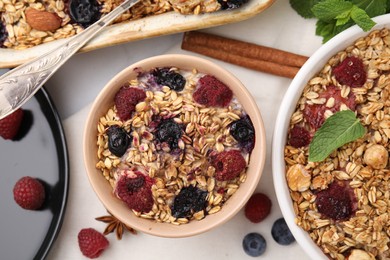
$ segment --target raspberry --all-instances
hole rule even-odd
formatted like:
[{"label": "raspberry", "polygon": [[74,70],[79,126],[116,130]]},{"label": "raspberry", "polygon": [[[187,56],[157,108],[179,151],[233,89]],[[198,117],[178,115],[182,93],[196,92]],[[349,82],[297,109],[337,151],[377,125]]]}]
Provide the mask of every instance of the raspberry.
[{"label": "raspberry", "polygon": [[21,125],[24,113],[24,111],[23,110],[19,108],[11,114],[4,118],[0,120],[0,137],[1,135],[4,139],[8,139],[10,140],[15,138],[19,131],[19,129]]},{"label": "raspberry", "polygon": [[254,223],[258,223],[265,219],[270,213],[272,205],[272,203],[268,196],[262,193],[256,193],[251,196],[251,197],[246,204],[245,209],[245,215],[247,219]]},{"label": "raspberry", "polygon": [[128,173],[127,171],[118,179],[115,190],[116,195],[124,202],[126,203],[129,208],[134,210],[138,212],[143,212],[145,213],[151,210],[154,203],[151,188],[153,181],[147,176],[138,171]]},{"label": "raspberry", "polygon": [[109,246],[109,242],[104,235],[92,228],[86,228],[79,231],[78,236],[78,241],[79,247],[83,255],[89,258],[96,258],[100,256],[105,249]]},{"label": "raspberry", "polygon": [[300,126],[295,125],[290,131],[288,142],[290,145],[296,148],[303,147],[309,145],[311,140],[311,136],[308,130]]},{"label": "raspberry", "polygon": [[36,210],[40,208],[43,204],[45,200],[45,189],[43,184],[38,180],[29,176],[25,176],[18,180],[14,186],[13,191],[14,199],[18,205],[25,209],[32,210]]},{"label": "raspberry", "polygon": [[[325,119],[324,113],[327,109],[334,113],[340,110],[341,104],[345,104],[349,108],[354,111],[356,107],[355,96],[351,91],[346,98],[342,97],[340,89],[333,85],[329,85],[325,91],[319,94],[319,98],[323,98],[326,100],[324,104],[320,104],[306,105],[303,111],[303,115],[306,120],[312,128],[317,129],[324,123]],[[330,98],[334,98],[334,103],[332,107],[326,107],[326,103]]]},{"label": "raspberry", "polygon": [[198,83],[198,87],[193,94],[193,99],[198,103],[202,105],[210,106],[215,107],[224,107],[228,105],[233,97],[233,93],[230,88],[213,76],[209,75],[206,75],[199,79]]},{"label": "raspberry", "polygon": [[351,87],[361,87],[366,81],[367,77],[367,73],[364,67],[362,60],[356,57],[352,56],[346,58],[339,64],[333,68],[333,73],[337,81],[343,85],[347,85]]},{"label": "raspberry", "polygon": [[246,167],[246,162],[244,158],[239,150],[231,150],[227,151],[224,151],[215,155],[211,157],[211,164],[215,169],[215,178],[219,181],[231,180],[238,176]]},{"label": "raspberry", "polygon": [[135,111],[135,106],[146,98],[146,95],[144,91],[140,89],[133,87],[126,86],[122,86],[116,94],[114,100],[118,115],[121,120],[125,121],[131,118],[132,113]]},{"label": "raspberry", "polygon": [[331,183],[327,189],[319,191],[316,198],[315,203],[319,212],[325,216],[334,220],[347,220],[355,213],[357,206],[356,207],[357,200],[352,189],[347,182],[337,181]]}]

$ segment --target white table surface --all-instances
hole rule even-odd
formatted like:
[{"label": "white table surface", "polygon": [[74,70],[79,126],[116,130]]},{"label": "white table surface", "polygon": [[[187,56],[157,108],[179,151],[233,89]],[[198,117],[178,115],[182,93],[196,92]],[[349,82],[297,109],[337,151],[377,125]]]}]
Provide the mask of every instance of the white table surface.
[{"label": "white table surface", "polygon": [[[85,119],[91,103],[103,86],[117,73],[132,63],[151,56],[169,53],[197,54],[181,50],[182,34],[174,34],[110,47],[87,53],[78,54],[70,59],[46,84],[46,88],[52,97],[62,119],[68,144],[70,160],[70,186],[66,212],[61,230],[46,259],[84,259],[78,247],[77,234],[83,228],[92,227],[102,232],[106,225],[94,219],[107,213],[89,184],[82,161],[82,135]],[[297,259],[304,260],[309,258],[297,243],[287,246],[278,245],[273,239],[270,232],[273,222],[282,216],[276,197],[272,180],[271,157],[271,141],[275,118],[282,98],[292,79],[288,79],[254,71],[208,58],[223,66],[237,76],[254,96],[262,114],[267,136],[267,157],[264,171],[256,191],[268,194],[273,204],[271,214],[263,222],[256,224],[249,222],[241,211],[226,224],[206,233],[191,238],[171,239],[155,237],[139,232],[136,236],[126,232],[122,240],[117,240],[114,234],[107,235],[111,245],[99,259],[219,259],[253,259],[244,253],[242,246],[242,239],[248,232],[260,232],[268,242],[266,252],[258,259]],[[255,17],[242,22],[206,29],[204,31],[280,49],[308,56],[314,53],[322,44],[322,39],[315,35],[315,21],[302,19],[290,6],[288,0],[277,0],[271,7]]]}]

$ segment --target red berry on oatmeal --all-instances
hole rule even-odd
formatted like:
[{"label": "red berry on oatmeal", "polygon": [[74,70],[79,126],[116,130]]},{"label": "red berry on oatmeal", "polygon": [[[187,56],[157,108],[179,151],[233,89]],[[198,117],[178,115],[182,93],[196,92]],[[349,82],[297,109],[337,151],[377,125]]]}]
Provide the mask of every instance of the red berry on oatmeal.
[{"label": "red berry on oatmeal", "polygon": [[224,107],[229,104],[233,97],[233,93],[229,87],[213,76],[209,75],[206,75],[199,79],[197,88],[193,94],[193,97],[196,102],[202,105],[214,107]]},{"label": "red berry on oatmeal", "polygon": [[352,87],[359,87],[363,86],[367,79],[367,73],[362,60],[354,56],[351,56],[344,59],[343,61],[333,68],[333,73],[337,81],[343,85],[346,85]]},{"label": "red berry on oatmeal", "polygon": [[231,150],[227,151],[224,151],[215,155],[211,157],[211,164],[215,169],[215,178],[220,181],[231,180],[237,177],[246,167],[246,162],[244,158],[239,150]]},{"label": "red berry on oatmeal", "polygon": [[126,86],[122,86],[116,94],[114,100],[118,115],[121,120],[125,121],[131,118],[132,114],[135,110],[135,106],[140,102],[144,100],[146,97],[145,91],[141,89],[133,87]]},{"label": "red berry on oatmeal", "polygon": [[309,145],[312,137],[311,136],[308,130],[303,127],[295,125],[290,131],[289,136],[288,143],[292,146],[296,148],[303,147]]}]

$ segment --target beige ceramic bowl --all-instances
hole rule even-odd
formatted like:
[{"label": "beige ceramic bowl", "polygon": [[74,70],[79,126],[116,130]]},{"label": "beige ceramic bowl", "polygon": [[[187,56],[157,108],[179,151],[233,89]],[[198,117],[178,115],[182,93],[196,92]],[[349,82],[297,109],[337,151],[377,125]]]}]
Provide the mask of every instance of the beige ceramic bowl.
[{"label": "beige ceramic bowl", "polygon": [[[108,82],[94,102],[87,119],[84,132],[84,160],[86,169],[91,185],[101,201],[107,209],[122,222],[140,231],[153,235],[164,237],[183,237],[192,236],[209,230],[228,221],[243,207],[257,186],[263,170],[266,151],[265,132],[261,116],[255,101],[247,90],[237,78],[222,68],[207,60],[191,56],[183,55],[163,55],[146,59],[136,63],[125,69]],[[210,215],[199,221],[194,221],[178,226],[166,223],[159,223],[155,221],[143,219],[135,216],[125,204],[114,196],[110,185],[95,166],[97,162],[97,147],[96,143],[97,133],[97,123],[100,117],[105,114],[109,107],[113,105],[114,96],[118,89],[128,80],[136,77],[135,68],[141,68],[144,70],[149,70],[156,67],[163,67],[165,66],[174,66],[183,69],[191,70],[195,67],[201,72],[213,75],[230,87],[250,117],[255,128],[255,146],[252,152],[250,163],[247,170],[247,178],[237,191],[227,202],[218,213]]]}]

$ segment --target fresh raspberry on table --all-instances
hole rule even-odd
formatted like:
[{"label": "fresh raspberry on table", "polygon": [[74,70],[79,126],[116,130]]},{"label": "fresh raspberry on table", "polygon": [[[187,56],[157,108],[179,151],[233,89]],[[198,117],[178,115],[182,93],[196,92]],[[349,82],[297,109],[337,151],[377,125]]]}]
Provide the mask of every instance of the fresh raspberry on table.
[{"label": "fresh raspberry on table", "polygon": [[25,209],[32,210],[36,210],[40,208],[43,204],[45,200],[46,195],[45,194],[45,189],[43,184],[39,180],[29,176],[25,176],[18,180],[15,185],[13,189],[13,193],[15,202],[20,206]]},{"label": "fresh raspberry on table", "polygon": [[254,223],[258,223],[265,219],[270,213],[271,211],[272,203],[268,196],[266,194],[260,193],[256,193],[251,196],[251,197],[246,204],[244,212],[247,219]]},{"label": "fresh raspberry on table", "polygon": [[151,189],[154,180],[140,172],[136,171],[130,174],[126,173],[121,175],[116,184],[115,193],[122,201],[126,203],[129,208],[134,210],[138,212],[149,212],[152,208],[154,202]]},{"label": "fresh raspberry on table", "polygon": [[193,98],[198,104],[214,107],[225,107],[232,101],[233,93],[229,87],[213,76],[209,75],[206,75],[199,79],[197,88],[193,94]]},{"label": "fresh raspberry on table", "polygon": [[1,136],[5,139],[11,140],[12,139],[18,134],[19,130],[23,117],[24,113],[23,109],[19,108],[11,114],[4,118],[0,120],[0,136]]},{"label": "fresh raspberry on table", "polygon": [[81,230],[78,234],[78,241],[79,247],[83,255],[89,258],[98,258],[102,253],[109,245],[109,242],[104,235],[92,228],[86,228]]},{"label": "fresh raspberry on table", "polygon": [[121,120],[125,121],[131,118],[132,114],[135,110],[135,106],[146,98],[146,96],[145,92],[141,89],[133,87],[126,86],[122,86],[116,94],[114,100],[118,115]]},{"label": "fresh raspberry on table", "polygon": [[231,180],[237,177],[246,167],[246,162],[244,158],[239,150],[227,150],[229,151],[224,151],[215,155],[211,156],[211,164],[215,169],[215,176],[216,180],[220,181]]},{"label": "fresh raspberry on table", "polygon": [[304,147],[310,144],[311,138],[312,138],[308,130],[307,130],[303,127],[295,125],[290,131],[288,140],[288,144],[296,148]]},{"label": "fresh raspberry on table", "polygon": [[333,73],[337,81],[343,85],[347,85],[351,87],[361,87],[366,82],[367,78],[367,73],[362,60],[354,56],[351,56],[346,58],[340,63],[333,68]]}]

